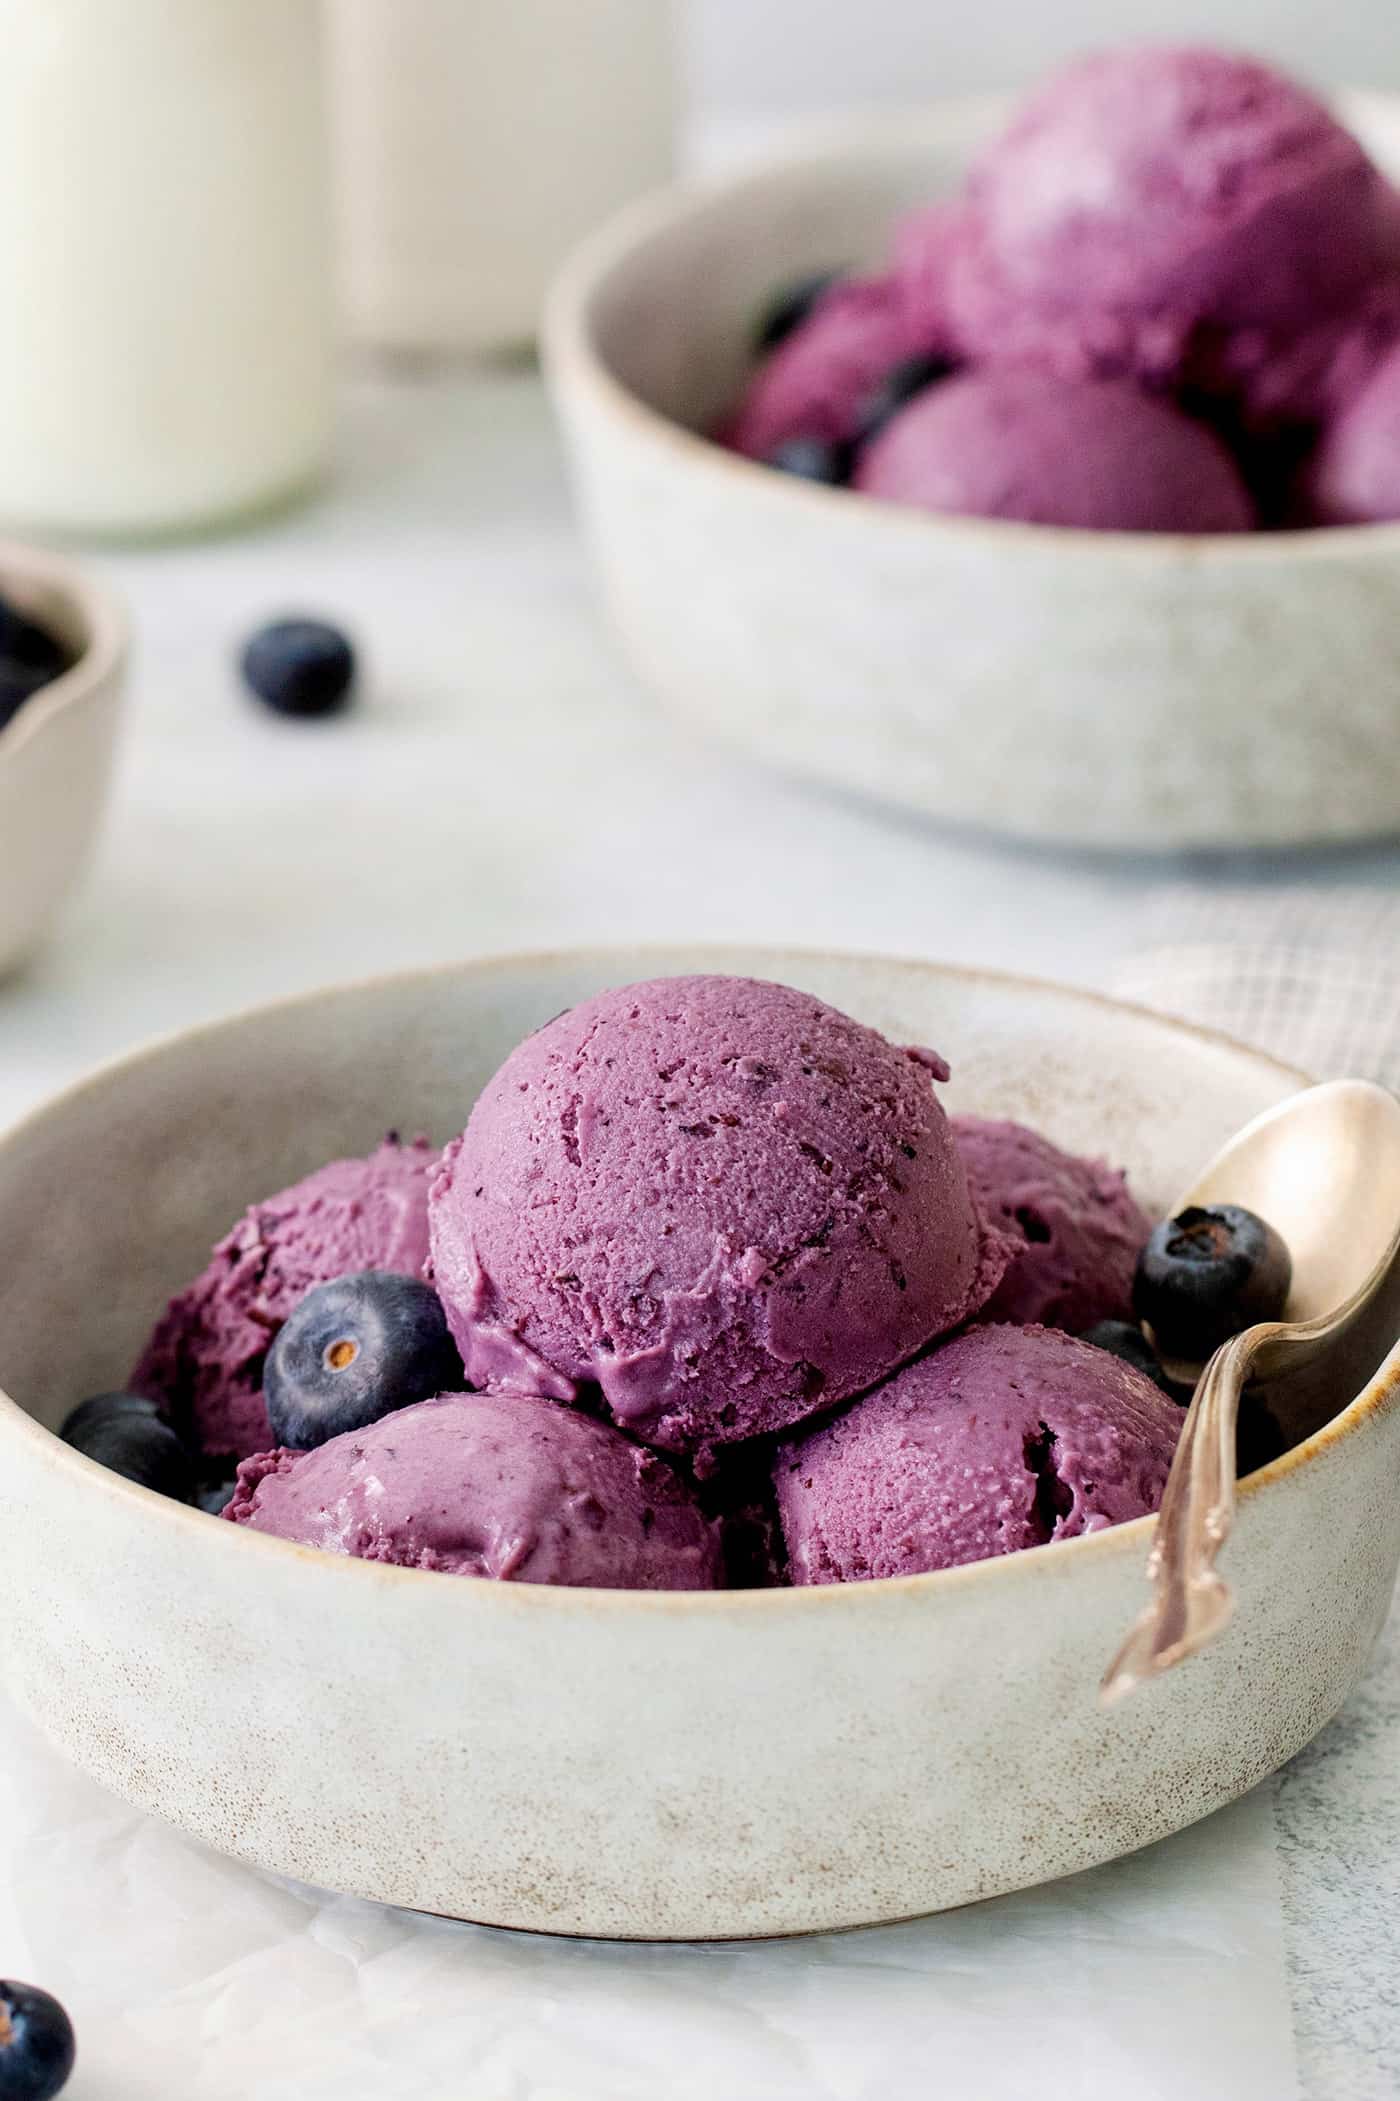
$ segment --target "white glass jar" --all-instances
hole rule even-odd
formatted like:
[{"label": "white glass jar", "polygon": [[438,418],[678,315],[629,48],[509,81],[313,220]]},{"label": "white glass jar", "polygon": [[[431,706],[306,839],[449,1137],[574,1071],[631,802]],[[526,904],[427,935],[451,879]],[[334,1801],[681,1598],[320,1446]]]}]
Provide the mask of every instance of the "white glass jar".
[{"label": "white glass jar", "polygon": [[346,328],[354,341],[379,348],[444,352],[499,350],[531,340],[547,280],[575,241],[622,202],[669,177],[674,157],[674,64],[670,0],[329,0],[328,19],[342,292]]},{"label": "white glass jar", "polygon": [[330,426],[332,337],[325,129],[317,0],[0,0],[0,276],[6,317],[0,329],[0,521],[44,532],[114,535],[162,533],[205,525],[273,504],[315,478],[325,459]]}]

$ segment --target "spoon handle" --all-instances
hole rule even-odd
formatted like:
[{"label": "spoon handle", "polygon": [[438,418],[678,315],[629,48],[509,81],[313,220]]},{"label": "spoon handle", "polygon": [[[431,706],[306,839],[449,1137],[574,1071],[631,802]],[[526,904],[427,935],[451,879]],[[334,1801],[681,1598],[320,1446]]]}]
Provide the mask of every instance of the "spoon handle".
[{"label": "spoon handle", "polygon": [[1233,1596],[1213,1564],[1232,1527],[1235,1513],[1236,1429],[1240,1396],[1249,1374],[1260,1330],[1248,1330],[1221,1346],[1204,1368],[1186,1416],[1163,1496],[1147,1568],[1154,1594],[1108,1668],[1100,1688],[1100,1702],[1108,1706],[1208,1645],[1225,1628],[1233,1609]]}]

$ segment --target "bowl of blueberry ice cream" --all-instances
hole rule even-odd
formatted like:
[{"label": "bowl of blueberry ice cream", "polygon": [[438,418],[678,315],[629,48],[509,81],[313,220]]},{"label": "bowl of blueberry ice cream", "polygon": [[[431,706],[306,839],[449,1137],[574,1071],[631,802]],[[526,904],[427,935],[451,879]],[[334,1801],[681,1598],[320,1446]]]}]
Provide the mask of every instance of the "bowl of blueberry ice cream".
[{"label": "bowl of blueberry ice cream", "polygon": [[1400,1311],[1384,1304],[1367,1359],[1337,1369],[1336,1424],[1296,1447],[1257,1398],[1241,1415],[1235,1623],[1217,1649],[1124,1711],[1100,1711],[1097,1676],[1140,1595],[1147,1545],[1188,1400],[1153,1340],[1185,1360],[1288,1303],[1288,1250],[1250,1213],[1164,1218],[1163,1204],[1230,1130],[1298,1084],[1270,1061],[1111,1003],[1010,979],[837,957],[743,954],[528,959],[379,981],[206,1027],[97,1075],[1,1140],[0,1567],[13,1598],[4,1667],[19,1696],[62,1746],[108,1783],[233,1853],[318,1883],[460,1916],[574,1932],[676,1936],[784,1931],[893,1917],[1036,1880],[1161,1835],[1251,1784],[1321,1724],[1359,1669],[1400,1545],[1388,1484],[1399,1430],[1386,1361]]},{"label": "bowl of blueberry ice cream", "polygon": [[957,104],[859,121],[715,181],[690,184],[632,209],[579,251],[555,287],[547,332],[548,365],[608,606],[628,655],[663,701],[778,765],[937,815],[1027,837],[1137,850],[1354,838],[1400,825],[1400,763],[1389,731],[1400,507],[1400,112],[1387,96],[1326,97],[1255,58],[1207,46],[1145,45],[1089,53],[1010,104]]}]

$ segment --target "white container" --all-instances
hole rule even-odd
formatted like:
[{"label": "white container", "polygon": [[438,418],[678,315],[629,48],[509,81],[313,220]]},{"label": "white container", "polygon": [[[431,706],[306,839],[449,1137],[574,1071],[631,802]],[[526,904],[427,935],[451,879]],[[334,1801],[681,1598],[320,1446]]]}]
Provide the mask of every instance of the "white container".
[{"label": "white container", "polygon": [[330,423],[330,306],[326,155],[317,0],[0,0],[0,276],[7,314],[0,335],[0,515],[8,524],[64,533],[141,534],[195,527],[268,505],[313,479],[325,459]]},{"label": "white container", "polygon": [[501,350],[533,339],[547,281],[574,242],[619,204],[667,177],[674,157],[674,73],[670,0],[330,0],[327,10],[344,321],[353,340],[373,348],[438,352]]}]

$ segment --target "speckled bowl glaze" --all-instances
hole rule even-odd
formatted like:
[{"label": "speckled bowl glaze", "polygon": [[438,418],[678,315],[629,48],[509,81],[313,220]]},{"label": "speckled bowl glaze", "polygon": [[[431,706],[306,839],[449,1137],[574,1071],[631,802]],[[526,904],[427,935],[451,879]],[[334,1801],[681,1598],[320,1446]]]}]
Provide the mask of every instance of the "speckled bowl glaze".
[{"label": "speckled bowl glaze", "polygon": [[[555,398],[571,450],[581,508],[616,631],[643,680],[675,709],[768,762],[937,816],[1045,841],[1142,850],[1333,841],[1393,831],[1400,823],[1400,740],[1393,732],[1400,659],[1400,527],[1206,537],[1094,533],[932,516],[794,480],[735,457],[702,437],[736,399],[748,364],[752,318],[775,287],[811,269],[882,257],[899,215],[957,187],[971,150],[1004,118],[1006,105],[980,102],[846,129],[822,150],[641,204],[596,236],[568,266],[552,297],[545,340]],[[1357,95],[1342,110],[1381,160],[1400,172],[1400,99]]]},{"label": "speckled bowl glaze", "polygon": [[747,1936],[849,1926],[958,1904],[1084,1867],[1154,1840],[1233,1798],[1307,1742],[1353,1686],[1385,1612],[1400,1553],[1400,1352],[1378,1368],[1400,1326],[1395,1303],[1365,1366],[1338,1369],[1336,1422],[1246,1484],[1224,1567],[1238,1594],[1238,1616],[1216,1649],[1115,1711],[1098,1709],[1097,1681],[1143,1592],[1150,1521],[948,1573],[844,1587],[726,1594],[652,1594],[494,1584],[325,1556],[167,1503],[78,1457],[50,1433],[74,1398],[121,1380],[153,1312],[244,1202],[397,1125],[444,1138],[462,1124],[475,1093],[520,1035],[601,986],[668,970],[746,971],[799,983],[902,1040],[936,1044],[953,1060],[952,1106],[1029,1118],[1060,1140],[1126,1161],[1148,1200],[1164,1201],[1236,1126],[1298,1085],[1298,1076],[1252,1053],[1113,1003],[1029,982],[870,959],[767,951],[614,952],[488,962],[327,992],[185,1034],[96,1074],[0,1139],[0,1564],[4,1679],[54,1740],[99,1780],[220,1849],[311,1882],[406,1906],[524,1928],[623,1937]]},{"label": "speckled bowl glaze", "polygon": [[29,699],[0,731],[0,976],[26,959],[44,941],[82,874],[97,834],[112,772],[125,672],[126,634],[124,617],[111,597],[70,561],[36,549],[0,541],[0,594],[63,641],[75,656],[72,667]]}]

